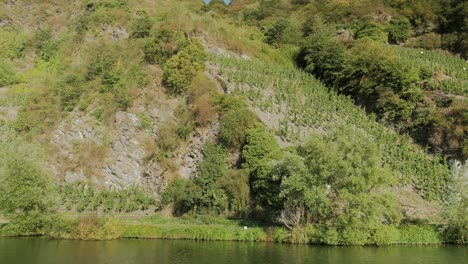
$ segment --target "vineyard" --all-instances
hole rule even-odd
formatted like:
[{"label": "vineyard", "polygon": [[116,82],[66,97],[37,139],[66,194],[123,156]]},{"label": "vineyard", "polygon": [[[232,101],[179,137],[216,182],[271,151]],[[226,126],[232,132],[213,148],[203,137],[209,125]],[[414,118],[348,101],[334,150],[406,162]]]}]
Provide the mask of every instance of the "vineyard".
[{"label": "vineyard", "polygon": [[[431,75],[428,87],[432,90],[440,90],[447,93],[468,96],[468,62],[462,58],[451,55],[441,51],[434,51],[419,49],[413,49],[396,46],[392,46],[396,53],[398,60],[404,63],[418,67],[423,69]],[[442,74],[444,77],[433,78],[438,74]]]},{"label": "vineyard", "polygon": [[105,212],[130,212],[140,210],[147,210],[151,206],[156,206],[156,200],[145,192],[137,187],[131,187],[126,189],[116,190],[118,189],[100,190],[83,183],[70,183],[58,188],[60,200],[60,204],[62,204],[65,210],[75,210],[79,212],[86,211],[95,211],[101,209]]},{"label": "vineyard", "polygon": [[364,131],[378,145],[384,156],[383,163],[390,166],[400,177],[400,184],[412,183],[429,199],[443,198],[445,191],[445,187],[450,176],[450,172],[445,160],[438,155],[431,157],[423,150],[412,144],[409,136],[400,136],[376,121],[374,115],[367,115],[363,109],[356,107],[348,97],[337,94],[328,90],[322,83],[303,71],[274,64],[269,64],[254,60],[238,59],[212,55],[211,60],[216,64],[219,75],[226,79],[229,84],[228,88],[233,94],[247,98],[253,106],[271,115],[280,116],[278,123],[273,129],[275,134],[288,141],[296,142],[300,139],[304,138],[313,131],[320,131],[329,132],[347,126]]}]

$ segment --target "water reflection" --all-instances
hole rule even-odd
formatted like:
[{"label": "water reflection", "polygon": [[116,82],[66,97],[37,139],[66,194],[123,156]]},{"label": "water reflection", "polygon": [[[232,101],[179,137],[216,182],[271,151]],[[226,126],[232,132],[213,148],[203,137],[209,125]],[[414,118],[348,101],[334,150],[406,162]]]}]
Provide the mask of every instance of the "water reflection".
[{"label": "water reflection", "polygon": [[105,264],[109,263],[130,264],[178,264],[231,263],[235,264],[252,263],[259,264],[308,263],[312,264],[333,263],[382,263],[386,264],[409,263],[433,264],[440,263],[464,263],[468,258],[468,248],[460,246],[394,247],[327,247],[296,245],[286,245],[267,243],[209,242],[191,241],[156,240],[121,240],[97,242],[91,241],[75,241],[49,240],[41,238],[25,238],[21,239],[9,238],[0,239],[0,264],[28,264],[32,263],[43,264],[85,264]]}]

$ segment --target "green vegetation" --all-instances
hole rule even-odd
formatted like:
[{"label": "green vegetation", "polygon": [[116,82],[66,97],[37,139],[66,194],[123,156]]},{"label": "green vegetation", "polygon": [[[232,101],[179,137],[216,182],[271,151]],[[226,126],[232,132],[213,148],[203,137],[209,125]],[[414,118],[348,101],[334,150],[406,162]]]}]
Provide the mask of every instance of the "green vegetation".
[{"label": "green vegetation", "polygon": [[135,187],[131,187],[126,189],[114,190],[112,188],[109,190],[99,190],[83,183],[79,183],[75,184],[68,184],[59,187],[60,204],[67,210],[76,210],[77,212],[88,211],[94,211],[101,210],[105,212],[131,212],[139,210],[148,210],[152,206],[158,209],[158,205],[154,198],[146,193],[142,189]]},{"label": "green vegetation", "polygon": [[42,161],[36,147],[26,143],[17,138],[11,133],[2,129],[0,132],[0,165],[0,191],[2,194],[0,198],[0,213],[5,216],[11,219],[11,223],[1,229],[1,232],[10,235],[33,235],[37,233],[41,233],[52,221],[51,217],[56,205],[56,201],[54,193],[48,173],[43,168]]},{"label": "green vegetation", "polygon": [[[0,226],[0,236],[42,235],[54,238],[92,240],[126,238],[157,238],[211,240],[266,241],[336,245],[367,245],[467,243],[466,165],[453,160],[467,158],[467,84],[465,2],[457,0],[399,1],[371,0],[355,1],[281,0],[237,1],[226,7],[220,0],[205,5],[200,1],[160,1],[102,0],[53,6],[52,2],[17,3],[0,27],[0,216],[8,221]],[[137,166],[144,186],[127,186],[125,171],[106,183],[100,171],[114,169],[109,163],[117,160],[117,166]],[[437,205],[444,208],[440,215],[432,211],[418,219],[404,209],[409,202],[400,196],[407,189],[418,201],[417,206]],[[69,169],[88,177],[89,181],[70,183]]]},{"label": "green vegetation", "polygon": [[[384,163],[392,168],[395,174],[400,175],[400,183],[405,184],[413,181],[417,188],[423,192],[427,198],[435,199],[444,197],[447,182],[450,177],[450,173],[442,157],[437,156],[432,160],[428,160],[424,152],[411,144],[408,137],[401,137],[389,130],[383,125],[375,121],[375,117],[366,115],[364,110],[355,107],[352,101],[348,98],[329,91],[324,85],[309,75],[299,70],[260,62],[220,57],[214,57],[220,67],[218,72],[233,82],[236,88],[233,93],[249,97],[253,105],[271,114],[280,113],[287,113],[278,123],[275,133],[289,140],[296,140],[301,138],[317,128],[332,132],[342,128],[342,124],[345,122],[362,131],[375,142],[382,151]],[[272,96],[263,96],[262,92],[269,89],[273,92]],[[295,98],[306,98],[301,102]]]},{"label": "green vegetation", "polygon": [[166,61],[164,65],[164,71],[163,80],[173,94],[179,94],[186,91],[186,89],[198,72],[204,70],[205,54],[202,46],[197,40],[191,40],[184,43],[178,52]]},{"label": "green vegetation", "polygon": [[13,84],[17,82],[17,78],[15,72],[13,68],[9,62],[5,60],[1,60],[0,63],[0,86],[5,86]]}]

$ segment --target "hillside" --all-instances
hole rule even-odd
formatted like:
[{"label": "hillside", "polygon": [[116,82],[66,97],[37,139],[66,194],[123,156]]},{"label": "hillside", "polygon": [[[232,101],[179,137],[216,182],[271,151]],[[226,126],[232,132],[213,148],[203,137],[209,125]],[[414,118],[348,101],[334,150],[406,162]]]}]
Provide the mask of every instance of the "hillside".
[{"label": "hillside", "polygon": [[[137,218],[143,215],[186,217],[223,217],[255,222],[291,242],[350,245],[361,244],[426,243],[422,240],[457,243],[466,242],[466,165],[457,161],[467,159],[467,107],[468,75],[462,30],[450,19],[438,25],[439,19],[448,14],[438,10],[436,2],[424,7],[398,6],[379,0],[379,14],[369,8],[375,1],[333,1],[320,8],[315,1],[235,1],[228,6],[216,1],[206,5],[201,1],[139,1],[121,0],[71,1],[38,0],[29,2],[3,1],[0,5],[0,189],[0,216],[10,220],[0,226],[0,234],[13,235],[44,234],[57,237],[83,237],[74,232],[90,222],[86,215],[117,216],[126,214]],[[441,38],[444,45],[426,47],[428,35]],[[421,232],[422,241],[405,241],[412,232]],[[406,27],[402,39],[398,25]],[[452,14],[458,14],[456,0]],[[423,22],[414,22],[418,15]]]}]

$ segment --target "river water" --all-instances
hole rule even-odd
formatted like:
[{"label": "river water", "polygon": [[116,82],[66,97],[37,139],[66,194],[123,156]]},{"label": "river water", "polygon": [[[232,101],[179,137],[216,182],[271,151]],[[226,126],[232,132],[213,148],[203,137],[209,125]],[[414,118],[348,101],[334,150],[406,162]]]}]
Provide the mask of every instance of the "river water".
[{"label": "river water", "polygon": [[414,263],[427,264],[439,263],[450,264],[468,263],[468,246],[398,246],[376,247],[334,247],[295,245],[287,245],[268,243],[213,242],[164,240],[138,240],[90,241],[49,240],[44,238],[0,238],[0,264],[126,264],[176,264],[229,263],[242,264],[246,263],[259,264],[294,263],[322,264],[327,263],[357,263],[410,264]]}]

